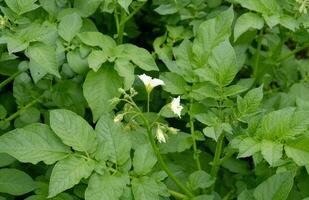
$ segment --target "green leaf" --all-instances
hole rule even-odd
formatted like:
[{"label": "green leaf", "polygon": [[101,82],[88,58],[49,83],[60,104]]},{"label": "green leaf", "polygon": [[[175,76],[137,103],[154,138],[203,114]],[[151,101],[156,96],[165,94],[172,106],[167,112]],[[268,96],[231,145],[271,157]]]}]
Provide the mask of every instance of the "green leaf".
[{"label": "green leaf", "polygon": [[114,108],[110,101],[112,98],[121,96],[118,89],[122,87],[122,81],[117,73],[110,64],[106,63],[96,72],[91,71],[87,74],[86,79],[84,83],[83,88],[84,95],[92,111],[93,115],[93,121],[97,121],[101,115],[105,112],[111,111]]},{"label": "green leaf", "polygon": [[234,41],[235,41],[244,33],[250,29],[259,29],[263,28],[264,24],[264,22],[263,18],[258,15],[254,13],[248,12],[249,13],[242,14],[237,20],[235,24],[234,31]]},{"label": "green leaf", "polygon": [[161,155],[162,154],[173,153],[178,152],[182,152],[188,149],[192,146],[192,138],[189,134],[182,132],[178,132],[175,134],[169,134],[168,138],[166,143],[160,143],[159,146]]},{"label": "green leaf", "polygon": [[89,153],[93,153],[97,148],[96,133],[88,123],[81,117],[75,113],[71,111],[63,109],[58,109],[50,111],[50,125],[53,130],[61,139],[66,145],[71,146],[74,150],[81,151]]},{"label": "green leaf", "polygon": [[14,53],[19,52],[24,50],[29,46],[29,42],[27,41],[25,41],[18,37],[9,36],[7,35],[3,35],[5,36],[0,37],[0,43],[3,44],[7,43],[8,52],[11,54],[12,53]]},{"label": "green leaf", "polygon": [[11,131],[5,134],[0,137],[0,153],[6,153],[16,158],[22,162],[29,162],[33,164],[36,164],[41,161],[45,162],[47,164],[51,164],[66,157],[70,153],[70,149],[61,142],[51,130],[47,125],[36,123],[17,129]]},{"label": "green leaf", "polygon": [[256,11],[262,13],[267,16],[272,14],[275,13],[279,13],[280,9],[280,5],[278,4],[276,0],[236,0],[236,2],[240,3],[242,7],[244,7],[250,10]]},{"label": "green leaf", "polygon": [[279,138],[287,138],[295,136],[300,134],[307,130],[307,129],[309,125],[309,112],[305,111],[296,111],[295,108],[290,107],[279,110],[271,112],[268,114],[263,118],[259,127],[256,134],[258,137],[262,137],[263,139],[276,140]]},{"label": "green leaf", "polygon": [[80,0],[75,0],[74,3],[74,8],[78,10],[79,14],[83,17],[88,17],[94,13],[98,8],[103,1],[104,0],[86,0],[88,1]]},{"label": "green leaf", "polygon": [[150,177],[144,176],[145,177],[135,178],[131,181],[133,194],[135,199],[159,200],[159,191],[160,189],[156,181]]},{"label": "green leaf", "polygon": [[108,160],[118,164],[119,165],[123,164],[130,158],[131,142],[128,134],[124,132],[123,128],[120,123],[115,123],[109,114],[103,114],[97,124],[95,130],[97,134],[98,144],[99,142],[98,148],[96,152],[96,158],[100,160]]},{"label": "green leaf", "polygon": [[261,143],[261,152],[265,160],[272,166],[276,164],[281,158],[283,153],[283,145],[278,143],[273,142],[268,140],[263,140]]},{"label": "green leaf", "polygon": [[191,174],[190,174],[189,178],[189,182],[188,182],[192,190],[196,190],[200,188],[202,189],[207,188],[214,184],[215,182],[215,178],[214,178],[204,171],[200,170],[198,171],[196,171]]},{"label": "green leaf", "polygon": [[[76,13],[70,13],[72,14],[65,15],[65,16],[61,18],[58,28],[58,32],[61,37],[68,42],[70,42],[80,30],[82,26],[82,22],[83,24],[81,17]],[[71,28],[68,28],[69,27]]]},{"label": "green leaf", "polygon": [[254,191],[254,196],[256,200],[270,200],[268,199],[277,200],[286,200],[291,190],[293,185],[294,179],[292,172],[286,171],[288,172],[279,173],[274,175],[270,177],[259,185]]},{"label": "green leaf", "polygon": [[[208,81],[215,85],[222,87],[229,85],[233,80],[239,69],[237,65],[235,52],[228,40],[226,40],[213,49],[213,51],[209,58],[208,63],[209,61],[209,67],[207,66],[202,67],[204,68],[200,68],[196,71],[201,80],[206,81]],[[224,57],[221,56],[224,55]]]},{"label": "green leaf", "polygon": [[104,51],[100,50],[91,50],[93,51],[89,54],[88,59],[89,67],[94,70],[93,71],[97,72],[102,65],[104,63],[108,60],[108,56]]},{"label": "green leaf", "polygon": [[288,140],[285,145],[284,149],[288,157],[292,159],[297,165],[302,166],[309,164],[309,138],[305,136],[303,136],[293,140]]},{"label": "green leaf", "polygon": [[180,75],[170,72],[165,72],[160,74],[160,79],[164,81],[165,85],[164,84],[163,89],[172,94],[185,94],[187,90],[187,84],[185,80]]},{"label": "green leaf", "polygon": [[3,168],[5,169],[0,169],[0,193],[6,193],[17,196],[25,194],[30,192],[34,190],[36,186],[35,187],[35,183],[33,180],[29,175],[22,171],[15,169],[7,169]]},{"label": "green leaf", "polygon": [[80,182],[82,178],[88,178],[91,174],[94,169],[95,165],[94,161],[90,159],[87,160],[81,157],[77,157],[73,155],[71,155],[71,156],[65,159],[58,162],[53,169],[51,174],[49,188],[49,194],[48,198],[49,198],[53,197],[62,192],[72,187]]},{"label": "green leaf", "polygon": [[249,137],[242,140],[239,145],[239,151],[238,158],[242,158],[251,156],[255,154],[255,153],[260,151],[261,146],[259,142],[254,139],[250,137]]},{"label": "green leaf", "polygon": [[125,176],[113,175],[106,173],[103,175],[99,175],[95,173],[91,177],[89,181],[88,186],[85,193],[85,199],[88,200],[119,200],[123,193],[125,188],[129,181],[129,177]]},{"label": "green leaf", "polygon": [[56,51],[54,47],[46,44],[40,43],[38,43],[34,45],[29,47],[26,52],[26,54],[30,59],[30,64],[32,61],[35,65],[39,65],[42,69],[42,70],[46,71],[46,72],[56,76],[56,77],[60,78],[60,75],[58,71],[58,66],[56,54]]},{"label": "green leaf", "polygon": [[15,12],[16,14],[20,15],[33,10],[38,8],[39,6],[36,4],[34,3],[38,0],[5,0],[5,2],[11,10]]},{"label": "green leaf", "polygon": [[115,48],[116,48],[116,42],[109,36],[101,34],[103,33],[97,32],[83,32],[78,34],[79,39],[85,44],[91,46],[95,47],[99,47],[107,53]]},{"label": "green leaf", "polygon": [[[208,58],[210,55],[213,49],[221,43],[229,38],[231,32],[231,28],[234,16],[233,8],[231,6],[230,8],[223,12],[222,12],[215,17],[204,22],[200,25],[195,39],[193,45],[193,51],[195,55],[195,58],[198,63],[198,66],[202,67],[203,66],[208,63]],[[226,54],[222,54],[220,55],[224,55]]]},{"label": "green leaf", "polygon": [[159,70],[157,66],[153,57],[152,56],[146,49],[138,47],[134,45],[130,44],[122,44],[117,47],[118,51],[117,56],[121,58],[126,58],[130,60],[140,68],[146,71],[157,71]]},{"label": "green leaf", "polygon": [[135,78],[134,72],[135,66],[127,59],[121,58],[117,58],[115,62],[115,69],[118,73],[124,80],[124,89],[127,90],[131,88],[134,82]]},{"label": "green leaf", "polygon": [[258,87],[260,88],[255,88],[249,91],[244,97],[245,98],[238,97],[237,100],[237,108],[241,116],[242,116],[256,112],[263,98],[263,86]]},{"label": "green leaf", "polygon": [[16,162],[16,159],[9,155],[5,153],[0,153],[0,167],[2,167],[12,164],[15,160]]},{"label": "green leaf", "polygon": [[130,5],[132,2],[132,0],[117,0],[118,4],[128,13],[129,13],[129,10],[128,9]]},{"label": "green leaf", "polygon": [[88,62],[86,58],[82,58],[78,49],[74,49],[76,50],[71,51],[66,54],[68,64],[70,67],[74,72],[79,74],[83,74],[88,71]]},{"label": "green leaf", "polygon": [[139,175],[145,175],[150,172],[155,164],[156,164],[157,160],[155,153],[154,154],[153,150],[149,144],[146,144],[139,146],[135,151],[133,159],[133,168],[135,173]]}]

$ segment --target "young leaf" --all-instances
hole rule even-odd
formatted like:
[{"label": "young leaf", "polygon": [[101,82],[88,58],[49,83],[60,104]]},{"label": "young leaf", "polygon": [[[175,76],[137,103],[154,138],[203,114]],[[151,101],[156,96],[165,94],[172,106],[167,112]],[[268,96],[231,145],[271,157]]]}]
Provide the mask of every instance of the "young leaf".
[{"label": "young leaf", "polygon": [[30,62],[34,62],[37,65],[41,66],[43,70],[51,74],[56,76],[56,77],[60,78],[60,75],[58,71],[58,63],[56,55],[56,51],[54,47],[46,44],[40,43],[38,43],[34,45],[29,47],[26,52],[26,55],[30,58]]},{"label": "young leaf", "polygon": [[93,115],[93,121],[97,121],[101,115],[105,112],[111,111],[114,108],[110,101],[112,99],[115,97],[119,97],[120,93],[119,93],[118,89],[122,87],[122,81],[117,73],[110,64],[105,63],[97,72],[90,71],[87,75],[84,83],[83,88],[84,95],[92,111]]},{"label": "young leaf", "polygon": [[255,88],[249,91],[244,97],[245,98],[238,97],[237,100],[237,108],[241,116],[241,117],[256,112],[263,98],[263,88],[261,85],[259,88]]},{"label": "young leaf", "polygon": [[93,69],[93,71],[97,72],[99,68],[100,68],[102,64],[106,62],[108,59],[108,54],[105,52],[101,50],[91,50],[93,51],[89,54],[88,58],[89,68]]},{"label": "young leaf", "polygon": [[0,193],[7,193],[12,195],[16,195],[16,196],[25,194],[30,192],[34,190],[36,186],[34,181],[33,180],[29,175],[22,171],[15,169],[9,169],[3,168],[5,169],[0,169]]},{"label": "young leaf", "polygon": [[288,172],[279,173],[274,175],[270,177],[259,185],[254,191],[254,196],[256,200],[263,200],[267,199],[278,200],[286,200],[291,190],[293,185],[294,179],[292,172],[286,171]]},{"label": "young leaf", "polygon": [[264,24],[264,22],[263,18],[258,15],[254,13],[249,12],[244,14],[242,14],[237,20],[234,29],[234,41],[236,41],[239,37],[240,36],[251,28],[255,29],[259,29],[263,28]]},{"label": "young leaf", "polygon": [[70,153],[70,149],[62,143],[58,137],[54,134],[48,126],[43,124],[36,123],[17,129],[13,130],[5,134],[0,137],[0,152],[9,154],[17,159],[22,162],[29,162],[33,164],[36,164],[41,161],[45,162],[47,164],[51,164],[66,157]]},{"label": "young leaf", "polygon": [[[80,30],[82,26],[82,20],[80,16],[76,13],[70,13],[72,14],[65,15],[65,16],[61,18],[58,28],[58,32],[61,37],[68,42],[70,42]],[[69,27],[71,28],[68,28]]]},{"label": "young leaf", "polygon": [[132,2],[132,0],[117,0],[118,3],[128,14],[129,12],[128,8]]},{"label": "young leaf", "polygon": [[121,124],[115,123],[109,114],[103,114],[97,124],[95,130],[97,134],[98,144],[98,148],[96,152],[96,158],[100,160],[109,160],[120,165],[124,164],[130,157],[131,143],[130,139],[128,134],[124,133],[123,128]]},{"label": "young leaf", "polygon": [[[193,45],[193,51],[196,57],[195,57],[200,67],[204,66],[207,62],[210,55],[213,49],[225,40],[227,40],[230,35],[231,31],[231,28],[234,16],[233,8],[232,7],[221,13],[214,18],[208,20],[202,23],[199,27],[196,38],[195,39]],[[226,54],[221,54],[224,55]]]},{"label": "young leaf", "polygon": [[151,147],[149,144],[145,144],[140,146],[135,150],[135,151],[133,159],[133,164],[134,172],[139,175],[145,175],[150,172],[155,164],[156,164],[157,160],[156,156]]},{"label": "young leaf", "polygon": [[202,189],[207,188],[214,184],[215,182],[215,178],[211,177],[209,174],[204,171],[200,170],[201,171],[196,171],[191,174],[190,173],[189,180],[189,184],[193,191],[194,190],[201,188]]},{"label": "young leaf", "polygon": [[90,125],[81,117],[75,113],[71,111],[63,109],[58,109],[50,111],[50,125],[53,130],[61,139],[66,145],[71,146],[74,150],[81,151],[89,153],[93,153],[96,149],[97,146],[96,135],[94,131]]},{"label": "young leaf", "polygon": [[116,200],[120,199],[125,188],[127,183],[129,182],[129,177],[125,176],[111,175],[107,173],[103,175],[99,175],[95,173],[91,177],[89,181],[88,186],[85,193],[85,199],[88,200]]},{"label": "young leaf", "polygon": [[[238,71],[238,67],[236,61],[236,56],[233,48],[230,43],[226,40],[218,45],[217,47],[213,49],[213,53],[210,56],[208,61],[210,67],[206,66],[203,67],[196,70],[197,75],[199,76],[201,80],[206,81],[208,81],[217,86],[223,87],[228,85],[231,83]],[[222,55],[226,55],[224,57],[220,56]]]},{"label": "young leaf", "polygon": [[273,142],[268,140],[263,140],[261,143],[261,152],[265,160],[272,166],[276,164],[281,158],[283,153],[283,145],[278,143]]},{"label": "young leaf", "polygon": [[238,158],[242,158],[251,156],[257,152],[259,152],[261,147],[259,142],[250,137],[249,137],[242,140],[239,145],[239,151]]},{"label": "young leaf", "polygon": [[62,192],[70,188],[79,183],[82,178],[88,178],[91,174],[94,169],[95,165],[95,163],[92,159],[87,160],[83,158],[74,156],[75,155],[71,155],[71,156],[65,159],[58,162],[53,169],[52,173],[51,174],[49,188],[49,198],[53,197]]}]

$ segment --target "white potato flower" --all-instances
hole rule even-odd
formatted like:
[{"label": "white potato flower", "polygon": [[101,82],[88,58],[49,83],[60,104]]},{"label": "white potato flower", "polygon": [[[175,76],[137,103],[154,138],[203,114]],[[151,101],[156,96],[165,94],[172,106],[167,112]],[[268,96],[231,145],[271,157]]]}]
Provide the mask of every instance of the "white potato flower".
[{"label": "white potato flower", "polygon": [[180,119],[181,117],[181,112],[183,108],[184,107],[180,105],[180,96],[176,97],[178,98],[173,98],[172,102],[171,103],[171,109],[173,112],[174,113],[179,116]]},{"label": "white potato flower", "polygon": [[163,81],[159,79],[153,78],[149,76],[145,75],[147,74],[141,74],[143,75],[139,75],[137,76],[141,79],[145,86],[147,92],[150,93],[154,87],[161,85],[165,85]]},{"label": "white potato flower", "polygon": [[166,139],[163,131],[160,127],[159,125],[156,132],[156,137],[159,143],[166,143]]}]

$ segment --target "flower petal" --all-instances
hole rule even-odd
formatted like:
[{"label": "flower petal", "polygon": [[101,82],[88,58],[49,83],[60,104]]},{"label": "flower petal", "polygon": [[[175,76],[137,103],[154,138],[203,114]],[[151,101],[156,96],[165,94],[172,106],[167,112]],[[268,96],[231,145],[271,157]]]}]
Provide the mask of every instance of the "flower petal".
[{"label": "flower petal", "polygon": [[146,75],[147,74],[141,74],[143,75],[138,75],[139,79],[141,79],[145,86],[149,85],[152,79],[151,77]]}]

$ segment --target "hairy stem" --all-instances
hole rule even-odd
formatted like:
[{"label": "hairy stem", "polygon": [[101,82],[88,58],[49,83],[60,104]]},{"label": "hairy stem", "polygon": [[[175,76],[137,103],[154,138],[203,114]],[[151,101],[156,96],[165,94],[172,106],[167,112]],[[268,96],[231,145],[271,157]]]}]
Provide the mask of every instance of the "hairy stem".
[{"label": "hairy stem", "polygon": [[144,2],[141,4],[136,8],[127,16],[125,20],[120,23],[120,25],[124,24],[129,20],[143,7],[146,2],[147,1]]},{"label": "hairy stem", "polygon": [[[220,163],[220,158],[222,150],[223,142],[224,138],[224,134],[223,133],[219,136],[218,141],[216,147],[214,158],[212,164],[211,172],[211,176],[216,177],[217,177],[217,175],[221,162]],[[215,183],[212,187],[213,190],[215,185]]]},{"label": "hairy stem", "polygon": [[192,111],[193,101],[191,98],[190,105],[190,131],[193,144],[194,157],[193,155],[195,162],[196,160],[196,165],[198,170],[201,170],[201,166],[199,158],[199,151],[197,147],[195,138],[196,138],[195,134],[194,125],[194,120],[192,115]]},{"label": "hairy stem", "polygon": [[40,99],[36,99],[32,101],[20,109],[16,112],[11,115],[2,121],[6,122],[9,122],[17,117],[21,114],[21,112],[37,103],[39,100]]},{"label": "hairy stem", "polygon": [[296,48],[295,49],[280,57],[277,61],[277,62],[281,62],[286,59],[303,50],[304,50],[304,49],[309,47],[309,42],[304,45],[304,46]]},{"label": "hairy stem", "polygon": [[122,23],[125,21],[126,17],[125,10],[123,9],[121,9],[120,18],[120,22],[118,32],[118,38],[117,42],[118,44],[122,44],[123,42],[123,38],[125,23]]},{"label": "hairy stem", "polygon": [[185,195],[181,193],[174,191],[170,189],[168,189],[168,192],[174,197],[178,199],[186,199],[189,198]]},{"label": "hairy stem", "polygon": [[253,66],[254,72],[253,77],[254,75],[255,79],[258,74],[258,70],[260,59],[260,55],[262,44],[263,34],[263,30],[264,29],[260,30],[258,38],[258,43],[256,53],[254,62]]},{"label": "hairy stem", "polygon": [[153,150],[155,154],[162,169],[167,173],[168,177],[172,179],[175,184],[184,192],[187,196],[192,197],[194,196],[181,182],[173,173],[168,167],[160,153],[159,149],[156,144],[156,143],[152,134],[152,131],[148,121],[145,117],[142,116],[142,118],[147,128],[147,135]]},{"label": "hairy stem", "polygon": [[19,71],[13,74],[2,82],[0,84],[0,90],[2,88],[9,83],[15,79],[21,72]]}]

